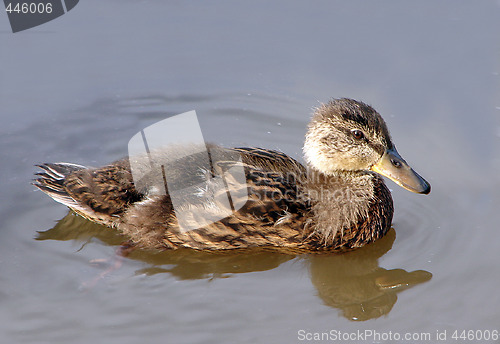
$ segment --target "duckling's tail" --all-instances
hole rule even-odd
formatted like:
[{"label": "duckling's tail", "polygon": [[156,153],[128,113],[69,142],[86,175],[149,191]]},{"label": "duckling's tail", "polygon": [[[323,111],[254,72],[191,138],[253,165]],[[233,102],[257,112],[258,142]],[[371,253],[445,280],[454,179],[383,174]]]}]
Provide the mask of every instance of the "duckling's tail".
[{"label": "duckling's tail", "polygon": [[69,194],[65,184],[66,178],[74,172],[86,169],[86,167],[80,165],[68,163],[44,163],[46,164],[35,165],[44,171],[35,174],[39,177],[34,180],[32,184],[47,194],[55,200],[73,209],[80,207],[73,197]]},{"label": "duckling's tail", "polygon": [[43,171],[36,173],[37,177],[32,183],[56,201],[65,205],[77,213],[90,220],[105,225],[112,226],[121,214],[126,211],[129,205],[144,198],[135,190],[129,165],[128,159],[123,159],[112,164],[96,169],[69,163],[48,163],[37,165]]}]

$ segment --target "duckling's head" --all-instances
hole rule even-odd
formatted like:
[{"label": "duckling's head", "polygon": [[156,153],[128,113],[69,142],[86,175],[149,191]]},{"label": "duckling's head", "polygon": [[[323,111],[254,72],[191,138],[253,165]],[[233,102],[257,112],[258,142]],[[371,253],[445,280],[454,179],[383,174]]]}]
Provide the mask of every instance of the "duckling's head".
[{"label": "duckling's head", "polygon": [[430,192],[430,185],[407,164],[397,151],[392,141],[385,122],[380,115],[370,106],[361,102],[350,99],[343,98],[332,100],[316,109],[308,128],[304,146],[304,153],[309,166],[327,175],[337,174],[343,172],[365,172],[369,171],[378,173],[391,179],[399,185],[413,192],[426,194]]}]

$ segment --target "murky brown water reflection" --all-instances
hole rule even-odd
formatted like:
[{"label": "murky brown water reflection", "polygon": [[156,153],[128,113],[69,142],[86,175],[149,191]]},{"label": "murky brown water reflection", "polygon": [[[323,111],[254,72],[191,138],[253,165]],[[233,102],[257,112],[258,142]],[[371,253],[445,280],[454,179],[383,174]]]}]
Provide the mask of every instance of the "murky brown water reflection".
[{"label": "murky brown water reflection", "polygon": [[[211,279],[228,277],[233,274],[270,270],[289,260],[302,259],[307,262],[311,280],[315,287],[318,295],[326,305],[341,310],[342,315],[351,320],[368,320],[388,314],[397,301],[397,293],[413,286],[430,280],[432,276],[430,272],[419,270],[408,272],[403,269],[385,269],[379,266],[378,259],[391,249],[395,238],[395,231],[392,229],[385,237],[374,243],[353,251],[340,254],[315,254],[298,256],[259,250],[239,250],[234,252],[214,253],[183,249],[172,251],[157,252],[141,250],[134,251],[126,257],[144,262],[151,266],[136,271],[137,274],[153,275],[160,273],[167,273],[181,280],[192,279]],[[117,245],[126,239],[109,228],[95,224],[69,211],[67,216],[62,219],[51,229],[39,233],[36,240],[73,240],[86,241],[96,238],[109,245]]]}]

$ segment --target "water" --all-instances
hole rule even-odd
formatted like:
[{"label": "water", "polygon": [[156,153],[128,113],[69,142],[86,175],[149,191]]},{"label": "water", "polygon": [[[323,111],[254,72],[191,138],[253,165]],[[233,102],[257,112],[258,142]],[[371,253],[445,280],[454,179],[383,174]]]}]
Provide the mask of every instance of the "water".
[{"label": "water", "polygon": [[[0,333],[6,342],[24,343],[153,342],[178,343],[302,343],[301,334],[366,331],[436,335],[446,331],[448,343],[455,330],[500,330],[498,249],[500,145],[499,47],[500,3],[493,1],[456,1],[407,3],[355,1],[347,2],[214,2],[210,3],[95,1],[80,2],[70,13],[40,27],[14,35],[9,30],[6,15],[0,21],[0,97],[2,125],[0,129],[0,265]],[[89,288],[85,285],[110,265],[122,238],[111,231],[67,214],[67,210],[30,186],[36,163],[62,161],[98,166],[125,156],[129,138],[141,129],[170,115],[196,109],[207,140],[229,146],[256,146],[280,150],[300,160],[303,135],[314,105],[342,95],[369,102],[384,116],[400,153],[433,186],[430,196],[414,195],[387,181],[395,201],[394,231],[376,244],[345,255],[298,256],[264,253],[213,255],[184,251],[169,253],[136,252],[117,269]],[[372,337],[349,342],[374,342]],[[404,342],[387,338],[380,342]]]}]

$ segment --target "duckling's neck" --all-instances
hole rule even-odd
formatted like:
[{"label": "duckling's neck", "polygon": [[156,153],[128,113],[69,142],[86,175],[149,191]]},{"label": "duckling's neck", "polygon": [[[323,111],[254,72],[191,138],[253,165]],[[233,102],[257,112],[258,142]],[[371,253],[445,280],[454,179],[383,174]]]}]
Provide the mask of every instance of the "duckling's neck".
[{"label": "duckling's neck", "polygon": [[337,171],[327,175],[312,167],[308,171],[307,195],[311,205],[311,209],[313,213],[314,231],[321,239],[323,245],[328,246],[343,242],[345,231],[349,231],[353,230],[361,219],[368,217],[368,211],[371,203],[374,197],[374,192],[373,175],[368,172]]}]

